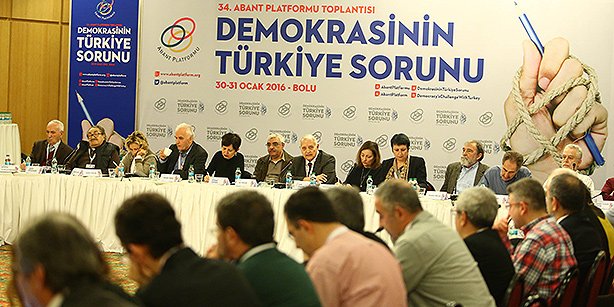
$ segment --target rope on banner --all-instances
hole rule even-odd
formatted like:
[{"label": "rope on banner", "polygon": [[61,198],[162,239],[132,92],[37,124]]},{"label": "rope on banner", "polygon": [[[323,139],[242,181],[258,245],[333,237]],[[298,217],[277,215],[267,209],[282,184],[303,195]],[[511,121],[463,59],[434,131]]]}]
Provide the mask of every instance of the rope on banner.
[{"label": "rope on banner", "polygon": [[[508,127],[500,142],[501,148],[507,150],[511,149],[507,142],[521,124],[525,124],[528,131],[535,141],[539,143],[540,147],[529,153],[524,156],[524,165],[530,165],[536,162],[546,154],[550,154],[558,165],[562,167],[562,156],[557,147],[569,134],[578,124],[582,122],[595,103],[601,103],[600,95],[597,84],[598,84],[597,75],[593,68],[581,62],[575,57],[570,54],[569,59],[574,59],[580,62],[584,71],[588,77],[588,79],[583,76],[568,81],[557,88],[546,92],[541,102],[536,100],[529,106],[525,105],[520,93],[520,77],[522,72],[522,68],[519,69],[514,77],[513,82],[512,94],[514,98],[514,102],[518,111],[518,115]],[[567,93],[576,86],[583,86],[587,87],[587,96],[573,115],[549,140],[539,131],[532,120],[531,116],[547,105],[558,96],[564,93]],[[585,172],[592,173],[596,166],[594,162]]]}]

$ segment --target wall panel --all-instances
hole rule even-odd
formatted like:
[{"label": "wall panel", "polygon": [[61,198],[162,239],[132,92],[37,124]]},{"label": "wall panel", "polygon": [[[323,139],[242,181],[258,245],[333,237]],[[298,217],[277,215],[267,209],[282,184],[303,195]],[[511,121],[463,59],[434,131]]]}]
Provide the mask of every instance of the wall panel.
[{"label": "wall panel", "polygon": [[4,111],[8,110],[8,91],[9,77],[8,73],[9,69],[9,52],[10,40],[8,39],[10,34],[10,21],[0,20],[0,37],[4,38],[0,40],[0,111]]},{"label": "wall panel", "polygon": [[[62,6],[62,0],[13,0],[12,7],[12,18],[27,19],[45,21],[60,21]],[[8,0],[1,0],[4,2]]]},{"label": "wall panel", "polygon": [[60,57],[59,85],[59,101],[58,118],[65,123],[67,123],[68,103],[67,91],[68,83],[68,72],[69,50],[69,32],[70,30],[68,25],[61,25],[61,39],[60,46],[61,50]]},{"label": "wall panel", "polygon": [[63,0],[62,3],[62,14],[61,21],[64,23],[68,23],[70,19],[70,0]]},{"label": "wall panel", "polygon": [[1,1],[0,2],[0,17],[9,17],[11,12],[11,1],[9,0],[3,0]]}]

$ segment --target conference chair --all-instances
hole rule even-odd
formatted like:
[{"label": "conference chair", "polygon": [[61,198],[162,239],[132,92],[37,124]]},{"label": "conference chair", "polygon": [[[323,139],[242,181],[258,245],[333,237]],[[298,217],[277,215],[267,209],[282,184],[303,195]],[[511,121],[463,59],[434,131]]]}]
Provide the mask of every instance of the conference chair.
[{"label": "conference chair", "polygon": [[549,306],[547,300],[543,298],[537,294],[529,296],[524,302],[523,301],[522,307],[547,307]]},{"label": "conference chair", "polygon": [[600,251],[595,258],[594,262],[589,271],[589,273],[580,290],[579,294],[576,298],[574,306],[584,306],[591,307],[596,305],[598,295],[600,290],[606,274],[607,262],[604,251]]},{"label": "conference chair", "polygon": [[610,259],[610,263],[608,273],[605,278],[603,284],[601,288],[600,295],[605,295],[614,293],[614,284],[613,286],[614,280],[614,261]]},{"label": "conference chair", "polygon": [[511,280],[506,291],[503,301],[501,306],[510,307],[520,307],[523,301],[523,291],[524,283],[521,276],[517,272]]},{"label": "conference chair", "polygon": [[563,276],[561,284],[557,288],[551,302],[551,307],[572,307],[573,303],[578,287],[579,273],[577,267],[571,267]]}]

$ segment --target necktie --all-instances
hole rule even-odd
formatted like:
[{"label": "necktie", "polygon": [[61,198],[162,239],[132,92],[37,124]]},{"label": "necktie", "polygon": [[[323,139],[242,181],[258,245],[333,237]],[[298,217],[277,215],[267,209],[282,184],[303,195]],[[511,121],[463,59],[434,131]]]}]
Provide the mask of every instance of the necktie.
[{"label": "necktie", "polygon": [[181,152],[180,155],[179,161],[180,161],[178,166],[180,171],[181,170],[183,169],[183,166],[185,162],[186,153],[185,152]]},{"label": "necktie", "polygon": [[309,170],[307,174],[307,176],[310,176],[312,172],[312,168],[313,164],[312,162],[308,162],[308,170]]},{"label": "necktie", "polygon": [[51,160],[53,159],[55,151],[55,147],[50,146],[48,149],[47,160],[46,158],[44,166],[45,165],[51,165]]}]

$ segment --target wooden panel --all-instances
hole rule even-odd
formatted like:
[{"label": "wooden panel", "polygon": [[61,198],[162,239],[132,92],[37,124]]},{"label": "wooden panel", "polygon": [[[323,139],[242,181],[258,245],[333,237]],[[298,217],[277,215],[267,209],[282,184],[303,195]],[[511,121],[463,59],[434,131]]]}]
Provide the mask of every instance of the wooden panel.
[{"label": "wooden panel", "polygon": [[11,55],[9,73],[9,111],[13,112],[13,121],[20,125],[22,150],[29,153],[31,145],[34,141],[44,137],[44,130],[48,121],[58,117],[58,98],[60,59],[60,25],[22,22],[14,21],[11,26],[11,44],[10,49]]},{"label": "wooden panel", "polygon": [[11,1],[9,0],[1,0],[0,3],[0,17],[10,17],[11,11]]},{"label": "wooden panel", "polygon": [[[62,6],[62,0],[13,0],[12,7],[12,18],[19,18],[49,21],[60,21]],[[3,2],[8,0],[2,0]]]},{"label": "wooden panel", "polygon": [[62,3],[62,16],[61,21],[65,23],[68,23],[70,19],[70,6],[71,0],[63,0]]},{"label": "wooden panel", "polygon": [[[69,51],[69,32],[70,30],[68,25],[62,25],[61,30],[61,47],[60,60],[59,83],[59,101],[58,118],[67,125],[68,103],[68,99],[67,95],[68,87],[68,73]],[[65,139],[66,133],[64,137]]]},{"label": "wooden panel", "polygon": [[8,111],[8,88],[9,80],[8,76],[9,68],[9,50],[10,42],[9,38],[10,32],[10,21],[0,20],[0,37],[4,38],[0,40],[0,111]]}]

